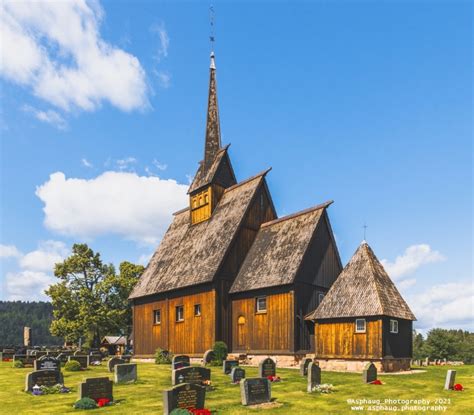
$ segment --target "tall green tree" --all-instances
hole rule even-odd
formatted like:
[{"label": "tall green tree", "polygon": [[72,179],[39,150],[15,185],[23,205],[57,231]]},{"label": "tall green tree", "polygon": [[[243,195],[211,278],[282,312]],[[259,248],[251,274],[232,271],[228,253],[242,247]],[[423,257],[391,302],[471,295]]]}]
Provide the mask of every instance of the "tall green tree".
[{"label": "tall green tree", "polygon": [[53,320],[50,330],[53,335],[63,337],[65,340],[78,343],[79,338],[85,339],[86,345],[96,347],[100,344],[101,337],[107,334],[129,334],[129,329],[131,325],[131,310],[127,300],[144,267],[127,262],[123,262],[120,266],[120,274],[117,275],[112,264],[104,264],[101,259],[100,254],[95,252],[85,244],[74,244],[72,250],[72,254],[61,263],[56,264],[54,274],[59,279],[58,283],[50,286],[46,293],[51,299],[53,306]]}]

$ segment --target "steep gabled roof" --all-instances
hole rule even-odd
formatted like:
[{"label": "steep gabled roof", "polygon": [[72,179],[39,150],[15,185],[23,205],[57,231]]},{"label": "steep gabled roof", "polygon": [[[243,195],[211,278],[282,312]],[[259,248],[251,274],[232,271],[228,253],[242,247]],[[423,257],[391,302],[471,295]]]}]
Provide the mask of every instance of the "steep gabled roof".
[{"label": "steep gabled roof", "polygon": [[210,219],[191,226],[189,209],[177,212],[171,225],[130,296],[131,299],[204,283],[211,282],[219,268],[260,185],[264,179],[267,170],[254,177],[226,189]]},{"label": "steep gabled roof", "polygon": [[293,283],[302,260],[324,211],[332,202],[331,201],[297,213],[262,224],[254,242],[229,292],[234,293]]},{"label": "steep gabled roof", "polygon": [[343,270],[322,301],[318,308],[307,316],[306,320],[313,320],[350,317],[381,316],[387,316],[410,320],[417,320],[368,244],[363,241],[349,262]]}]

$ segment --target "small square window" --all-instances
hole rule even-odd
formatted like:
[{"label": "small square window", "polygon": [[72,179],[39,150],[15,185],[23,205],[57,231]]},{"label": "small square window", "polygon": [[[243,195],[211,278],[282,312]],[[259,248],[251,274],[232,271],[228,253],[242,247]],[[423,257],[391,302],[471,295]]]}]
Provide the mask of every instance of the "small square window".
[{"label": "small square window", "polygon": [[398,334],[398,321],[396,320],[390,320],[390,333]]},{"label": "small square window", "polygon": [[356,327],[356,333],[365,333],[366,331],[366,320],[364,319],[356,319],[355,325]]},{"label": "small square window", "polygon": [[153,320],[154,324],[161,324],[161,310],[159,309],[153,311]]},{"label": "small square window", "polygon": [[176,309],[176,320],[177,322],[184,321],[184,306],[177,306]]},{"label": "small square window", "polygon": [[258,313],[262,313],[267,311],[266,297],[257,297],[256,300],[256,312]]},{"label": "small square window", "polygon": [[194,316],[197,317],[201,316],[201,306],[200,304],[196,304],[195,306],[194,304]]}]

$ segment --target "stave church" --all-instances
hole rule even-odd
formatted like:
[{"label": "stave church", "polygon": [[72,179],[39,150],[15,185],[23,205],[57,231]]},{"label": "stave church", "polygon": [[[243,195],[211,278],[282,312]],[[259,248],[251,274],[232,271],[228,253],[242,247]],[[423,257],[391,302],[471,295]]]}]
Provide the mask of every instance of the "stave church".
[{"label": "stave church", "polygon": [[[332,201],[327,201],[288,216],[277,217],[266,178],[270,168],[238,182],[229,155],[229,145],[222,146],[217,95],[215,56],[211,53],[206,129],[203,157],[188,191],[189,205],[174,213],[172,222],[130,296],[133,309],[133,347],[136,356],[149,357],[159,348],[196,357],[201,356],[219,340],[224,341],[232,354],[252,356],[287,356],[295,360],[308,354],[331,364],[373,361],[378,363],[382,370],[401,370],[411,358],[411,331],[413,315],[383,268],[373,272],[375,262],[381,265],[365,242],[354,255],[366,265],[343,270],[328,213]],[[400,331],[395,342],[389,326],[396,318]],[[380,297],[389,284],[390,289],[383,297],[385,307],[379,307]],[[356,301],[367,301],[366,306],[357,308]],[[361,320],[365,321],[364,332],[360,330],[362,326]]]}]

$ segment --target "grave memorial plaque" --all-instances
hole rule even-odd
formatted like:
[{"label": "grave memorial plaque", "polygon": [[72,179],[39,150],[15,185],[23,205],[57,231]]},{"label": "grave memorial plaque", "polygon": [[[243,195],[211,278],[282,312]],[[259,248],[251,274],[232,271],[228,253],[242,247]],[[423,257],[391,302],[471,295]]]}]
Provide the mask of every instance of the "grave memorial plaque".
[{"label": "grave memorial plaque", "polygon": [[215,354],[213,350],[211,349],[205,352],[203,356],[203,365],[205,366],[211,363],[211,361],[215,360]]},{"label": "grave memorial plaque", "polygon": [[35,370],[55,370],[59,371],[60,369],[60,362],[57,358],[49,356],[44,356],[34,361],[34,366]]},{"label": "grave memorial plaque", "polygon": [[211,376],[211,370],[207,368],[203,367],[181,367],[183,368],[176,369],[172,371],[172,385],[177,385],[183,383],[198,384],[200,385],[204,381],[210,380]]},{"label": "grave memorial plaque", "polygon": [[306,358],[302,360],[300,364],[300,375],[303,376],[307,376],[308,370],[308,368],[309,364],[313,361],[309,358]]},{"label": "grave memorial plaque", "polygon": [[60,371],[50,370],[36,370],[38,371],[31,372],[26,375],[25,386],[25,392],[32,391],[33,385],[44,386],[53,386],[57,384],[64,384],[63,376]]},{"label": "grave memorial plaque", "polygon": [[96,378],[88,378],[83,382],[79,384],[79,399],[86,397],[96,400],[104,398],[113,401],[113,382],[107,377],[98,377]]},{"label": "grave memorial plaque", "polygon": [[231,372],[230,375],[232,383],[238,383],[243,379],[245,378],[245,371],[243,368],[236,366],[237,367],[233,367]]},{"label": "grave memorial plaque", "polygon": [[265,378],[250,378],[248,379],[243,379],[240,383],[242,405],[254,405],[263,403],[270,402],[271,398],[271,385],[269,380]]},{"label": "grave memorial plaque", "polygon": [[226,374],[230,374],[232,370],[233,367],[238,366],[239,366],[239,362],[236,360],[224,360],[223,363],[223,373]]},{"label": "grave memorial plaque", "polygon": [[377,370],[374,364],[372,363],[368,363],[370,364],[367,364],[363,372],[363,379],[364,383],[370,383],[376,380],[377,378]]},{"label": "grave memorial plaque", "polygon": [[87,369],[87,368],[89,365],[89,356],[81,355],[74,355],[68,357],[68,361],[78,361],[83,369]]},{"label": "grave memorial plaque", "polygon": [[113,358],[109,359],[107,363],[109,372],[113,372],[114,370],[114,366],[118,364],[124,364],[126,363],[124,360],[117,357],[111,357]]},{"label": "grave memorial plaque", "polygon": [[448,370],[447,373],[445,383],[444,390],[449,390],[453,389],[455,382],[456,370]]},{"label": "grave memorial plaque", "polygon": [[116,364],[114,367],[114,380],[115,384],[120,383],[135,382],[137,379],[137,364],[135,363],[130,364],[129,362],[124,364]]},{"label": "grave memorial plaque", "polygon": [[321,369],[318,364],[314,363],[315,362],[310,362],[307,369],[307,392],[313,392],[314,387],[321,384]]},{"label": "grave memorial plaque", "polygon": [[266,378],[269,376],[276,376],[276,364],[271,358],[267,358],[265,359],[259,363],[259,367],[258,372],[260,378]]},{"label": "grave memorial plaque", "polygon": [[168,415],[175,409],[179,408],[186,409],[190,408],[197,409],[203,409],[205,402],[205,394],[206,390],[205,387],[195,384],[189,384],[181,384],[171,389],[163,391],[164,415]]},{"label": "grave memorial plaque", "polygon": [[177,355],[172,358],[172,368],[173,370],[185,367],[189,367],[190,365],[190,360],[189,356],[185,355]]}]

